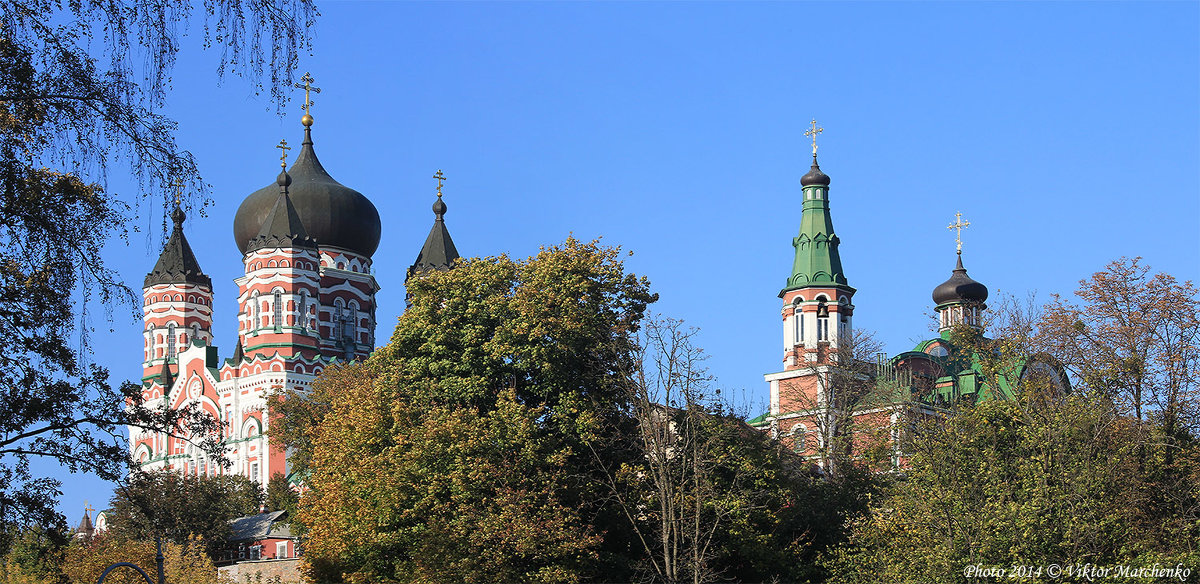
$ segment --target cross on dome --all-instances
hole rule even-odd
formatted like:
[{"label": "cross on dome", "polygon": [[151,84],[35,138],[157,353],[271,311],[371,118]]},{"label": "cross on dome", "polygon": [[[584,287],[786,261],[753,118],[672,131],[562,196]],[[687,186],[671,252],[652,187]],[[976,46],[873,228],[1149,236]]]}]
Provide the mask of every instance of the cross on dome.
[{"label": "cross on dome", "polygon": [[811,137],[812,141],[812,152],[815,160],[818,148],[817,143],[817,135],[823,132],[823,128],[818,127],[814,117],[811,122],[811,129],[805,131],[803,135]]},{"label": "cross on dome", "polygon": [[442,197],[442,188],[443,182],[446,178],[441,169],[438,169],[433,178],[437,179],[438,183],[437,188],[437,195],[439,198]]},{"label": "cross on dome", "polygon": [[956,212],[955,217],[956,217],[956,221],[948,226],[948,229],[952,229],[956,231],[956,245],[957,253],[961,254],[962,247],[961,232],[970,225],[969,221],[963,221],[961,212]]},{"label": "cross on dome", "polygon": [[305,99],[303,107],[305,114],[301,122],[306,126],[311,126],[313,119],[310,112],[310,107],[316,103],[311,98],[311,93],[320,93],[321,89],[311,85],[315,80],[308,71],[301,78],[302,83],[293,83],[293,87],[305,90]]},{"label": "cross on dome", "polygon": [[286,162],[287,152],[292,148],[287,145],[286,139],[281,139],[280,143],[275,147],[281,149],[281,167],[286,168]]}]

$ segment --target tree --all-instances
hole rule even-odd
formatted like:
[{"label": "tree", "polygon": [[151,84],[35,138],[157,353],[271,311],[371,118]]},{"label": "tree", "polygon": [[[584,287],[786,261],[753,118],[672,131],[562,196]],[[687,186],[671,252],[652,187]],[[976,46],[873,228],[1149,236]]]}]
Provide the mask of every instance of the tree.
[{"label": "tree", "polygon": [[[134,305],[135,295],[105,265],[100,252],[106,240],[127,235],[123,227],[145,200],[166,206],[173,182],[189,183],[197,195],[186,195],[192,205],[204,204],[204,184],[190,154],[176,147],[173,122],[160,114],[179,44],[180,25],[186,26],[193,10],[190,2],[60,2],[56,0],[10,0],[0,4],[0,218],[0,517],[2,522],[50,523],[58,481],[31,472],[31,458],[51,458],[71,472],[89,472],[113,481],[125,471],[124,425],[136,425],[160,431],[182,431],[181,423],[203,438],[207,428],[188,413],[151,412],[140,406],[140,388],[128,383],[115,390],[104,370],[88,363],[90,329],[88,307],[97,300],[109,317],[113,308]],[[295,68],[297,51],[307,46],[306,27],[316,15],[310,0],[206,3],[205,41],[223,46],[221,70],[259,80],[267,68],[274,92]],[[141,188],[140,194],[121,194],[105,189],[110,161],[125,161]],[[142,70],[132,69],[130,62],[144,62]]]},{"label": "tree", "polygon": [[10,543],[5,546],[9,551],[0,561],[0,584],[59,584],[63,578],[60,572],[60,565],[69,540],[65,524],[47,528],[39,525],[32,526],[9,528],[5,534]]},{"label": "tree", "polygon": [[912,463],[907,480],[896,483],[893,491],[874,506],[869,516],[854,523],[850,544],[838,549],[827,561],[836,582],[888,582],[976,581],[963,573],[968,566],[1009,567],[1016,565],[1133,565],[1194,563],[1197,555],[1182,541],[1195,541],[1195,525],[1174,531],[1172,542],[1165,546],[1142,525],[1145,498],[1129,424],[1122,422],[1103,401],[1092,396],[1070,395],[1057,402],[1045,400],[1038,405],[1002,399],[964,407],[948,418],[925,421],[911,447]]},{"label": "tree", "polygon": [[1111,396],[1124,412],[1139,420],[1154,419],[1160,421],[1165,435],[1173,438],[1200,430],[1200,333],[1200,295],[1191,282],[1179,282],[1170,274],[1154,273],[1137,258],[1121,258],[1082,282],[1075,294],[1081,301],[1078,305],[1056,296],[1048,306],[1041,324],[1049,350],[1061,356],[1061,360],[1080,383]]},{"label": "tree", "polygon": [[242,476],[228,475],[215,476],[183,475],[166,469],[151,473],[140,473],[132,476],[128,485],[118,489],[110,502],[109,529],[115,537],[125,540],[154,541],[156,535],[180,545],[200,542],[214,557],[229,534],[231,520],[241,516],[258,513],[263,501],[263,493],[259,485]]},{"label": "tree", "polygon": [[[156,544],[150,541],[125,539],[107,533],[88,541],[75,541],[68,547],[61,568],[68,581],[73,584],[94,584],[106,568],[117,562],[133,562],[154,577],[156,569]],[[204,542],[190,537],[181,543],[165,543],[163,547],[164,565],[164,574],[168,582],[196,584],[218,584],[220,580],[214,563],[205,552]],[[109,574],[105,581],[117,584],[144,584],[145,580],[133,570],[128,568],[119,568]]]},{"label": "tree", "polygon": [[281,473],[277,472],[273,474],[268,483],[265,495],[265,506],[268,511],[274,511],[283,510],[288,512],[290,516],[294,516],[299,500],[299,495],[292,487],[289,480]]},{"label": "tree", "polygon": [[647,304],[655,299],[646,281],[625,272],[616,249],[570,239],[521,262],[503,256],[463,262],[448,272],[416,276],[407,283],[412,304],[400,318],[390,343],[361,364],[327,369],[308,394],[286,394],[279,411],[309,487],[296,514],[308,537],[305,556],[317,577],[378,581],[575,581],[589,578],[626,579],[627,529],[598,492],[598,470],[582,444],[619,426],[628,409],[618,371],[626,370],[633,339]]},{"label": "tree", "polygon": [[[1114,314],[1099,307],[1068,307],[1058,298],[1040,314],[1009,299],[994,316],[992,339],[969,327],[952,331],[951,340],[982,376],[981,384],[1011,389],[1011,399],[955,403],[945,415],[916,419],[905,449],[912,456],[906,476],[872,505],[871,514],[852,523],[851,539],[824,559],[836,582],[875,582],[986,581],[985,575],[971,577],[967,567],[1115,565],[1194,565],[1200,557],[1200,473],[1196,472],[1200,449],[1194,436],[1175,430],[1175,441],[1164,440],[1168,418],[1136,406],[1152,384],[1131,364],[1156,351],[1137,344],[1151,341],[1153,333],[1131,342],[1138,330],[1083,320],[1087,314]],[[1125,282],[1130,264],[1118,261],[1090,281]],[[1065,393],[1059,363],[1071,366],[1077,382]],[[1086,282],[1084,297],[1099,298]],[[1100,343],[1084,351],[1082,341]],[[1122,302],[1112,297],[1100,304]],[[1057,576],[1027,574],[1031,578]]]},{"label": "tree", "polygon": [[[642,552],[640,567],[652,581],[679,582],[802,580],[820,576],[812,571],[812,553],[839,539],[837,532],[848,518],[863,512],[869,481],[820,478],[815,468],[765,434],[746,425],[721,396],[703,366],[705,354],[692,342],[697,332],[672,319],[649,319],[639,331],[634,369],[625,377],[634,426],[632,431],[610,433],[608,442],[588,444],[599,466],[603,467],[609,496],[633,529]],[[617,459],[612,452],[633,451],[637,456]],[[845,474],[860,480],[862,475],[849,466]]]}]

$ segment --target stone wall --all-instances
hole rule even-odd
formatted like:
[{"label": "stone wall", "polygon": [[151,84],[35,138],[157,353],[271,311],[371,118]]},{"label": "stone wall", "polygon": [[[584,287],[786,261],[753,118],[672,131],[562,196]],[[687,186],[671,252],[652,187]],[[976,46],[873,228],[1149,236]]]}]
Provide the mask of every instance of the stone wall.
[{"label": "stone wall", "polygon": [[299,568],[299,560],[295,558],[275,560],[247,560],[217,568],[220,576],[240,584],[296,584],[301,582],[301,576]]}]

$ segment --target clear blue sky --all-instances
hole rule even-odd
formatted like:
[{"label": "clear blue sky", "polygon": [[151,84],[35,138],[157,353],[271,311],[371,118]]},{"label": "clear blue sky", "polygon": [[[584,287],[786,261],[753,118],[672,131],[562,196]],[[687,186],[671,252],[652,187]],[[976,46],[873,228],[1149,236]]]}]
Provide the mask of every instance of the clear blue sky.
[{"label": "clear blue sky", "polygon": [[[1200,279],[1200,5],[1194,2],[1080,3],[322,3],[313,53],[301,61],[323,90],[314,108],[316,152],[334,177],[374,200],[385,228],[374,266],[380,283],[378,337],[386,340],[403,306],[403,279],[433,221],[434,170],[444,169],[448,225],[460,252],[468,256],[504,253],[523,257],[572,234],[633,250],[628,269],[648,276],[661,298],[655,310],[698,326],[720,385],[764,403],[767,390],[761,374],[780,369],[779,291],[789,273],[800,210],[798,178],[809,169],[809,145],[802,133],[814,116],[825,130],[820,139],[821,168],[832,177],[831,205],[846,275],[857,289],[855,325],[874,330],[893,354],[930,335],[931,291],[954,267],[954,239],[946,227],[958,210],[973,224],[965,233],[964,258],[971,275],[999,295],[1070,293],[1078,281],[1120,256],[1142,255],[1151,266],[1185,279]],[[296,145],[302,137],[298,99],[281,120],[271,103],[234,78],[215,84],[216,54],[200,50],[196,23],[177,67],[167,112],[180,122],[180,143],[194,153],[215,196],[204,217],[191,212],[185,232],[216,289],[216,339],[224,357],[235,345],[235,279],[242,269],[231,231],[233,215],[245,195],[275,180],[280,137]],[[158,206],[144,205],[129,247],[111,246],[108,259],[135,289],[156,258],[163,240]],[[141,323],[119,311],[110,334],[99,321],[97,360],[121,379],[140,376]],[[66,477],[61,509],[74,524],[86,498],[102,509],[112,487],[90,477]],[[115,174],[109,187],[121,192],[124,182]]]}]

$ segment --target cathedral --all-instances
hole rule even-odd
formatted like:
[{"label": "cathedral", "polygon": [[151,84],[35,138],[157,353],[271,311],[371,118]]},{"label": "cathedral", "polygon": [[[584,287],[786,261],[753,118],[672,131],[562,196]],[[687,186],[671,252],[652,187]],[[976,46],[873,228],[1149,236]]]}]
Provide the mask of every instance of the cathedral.
[{"label": "cathedral", "polygon": [[[212,335],[214,289],[211,280],[203,271],[182,229],[185,216],[177,201],[171,216],[174,226],[157,262],[143,282],[144,346],[142,389],[147,406],[179,409],[194,404],[221,422],[226,455],[232,466],[224,469],[184,437],[129,428],[131,455],[144,470],[167,468],[189,475],[238,474],[264,485],[278,472],[294,483],[285,452],[266,439],[272,420],[266,399],[275,392],[306,389],[330,363],[366,358],[375,346],[377,282],[372,272],[372,257],[380,242],[381,222],[377,209],[366,196],[338,182],[323,168],[315,152],[307,95],[303,142],[291,168],[286,168],[287,141],[282,143],[284,166],[273,183],[246,196],[236,213],[233,229],[245,275],[235,280],[238,288],[238,337],[231,355],[221,358]],[[443,220],[447,205],[441,200],[441,171],[433,226],[409,274],[448,268],[459,256]],[[305,90],[312,80],[306,75]]]},{"label": "cathedral", "polygon": [[[290,169],[286,165],[287,142],[281,143],[283,166],[274,183],[255,191],[243,200],[234,219],[235,242],[242,256],[244,276],[238,279],[238,337],[231,355],[221,359],[213,338],[213,286],[199,264],[183,232],[184,213],[177,202],[171,216],[174,227],[156,264],[144,280],[144,350],[142,388],[148,406],[180,409],[193,404],[220,421],[231,468],[224,469],[184,437],[129,428],[132,458],[145,470],[167,468],[190,475],[239,474],[264,485],[278,473],[295,483],[285,452],[270,444],[269,396],[280,391],[305,390],[331,362],[365,359],[374,348],[378,286],[372,272],[372,257],[380,242],[381,220],[369,198],[335,180],[322,166],[315,153],[307,95],[303,143]],[[844,270],[830,208],[830,178],[818,166],[816,137],[821,131],[814,120],[807,134],[814,139],[811,170],[801,178],[802,211],[791,271],[781,292],[782,371],[764,375],[769,388],[769,410],[747,423],[784,442],[798,454],[824,465],[835,440],[854,453],[874,445],[890,450],[890,468],[904,466],[900,435],[915,415],[937,415],[956,402],[1011,398],[1021,379],[1034,372],[1047,373],[1065,390],[1065,378],[1054,364],[1032,359],[1009,363],[1007,375],[985,377],[974,349],[955,347],[954,333],[966,330],[982,335],[988,288],[968,276],[962,260],[961,229],[969,225],[958,216],[950,228],[958,230],[958,254],[950,278],[933,289],[932,297],[939,319],[938,335],[897,356],[865,355],[853,328],[854,291]],[[439,169],[434,225],[406,277],[428,271],[449,269],[459,256],[446,227]]]}]

